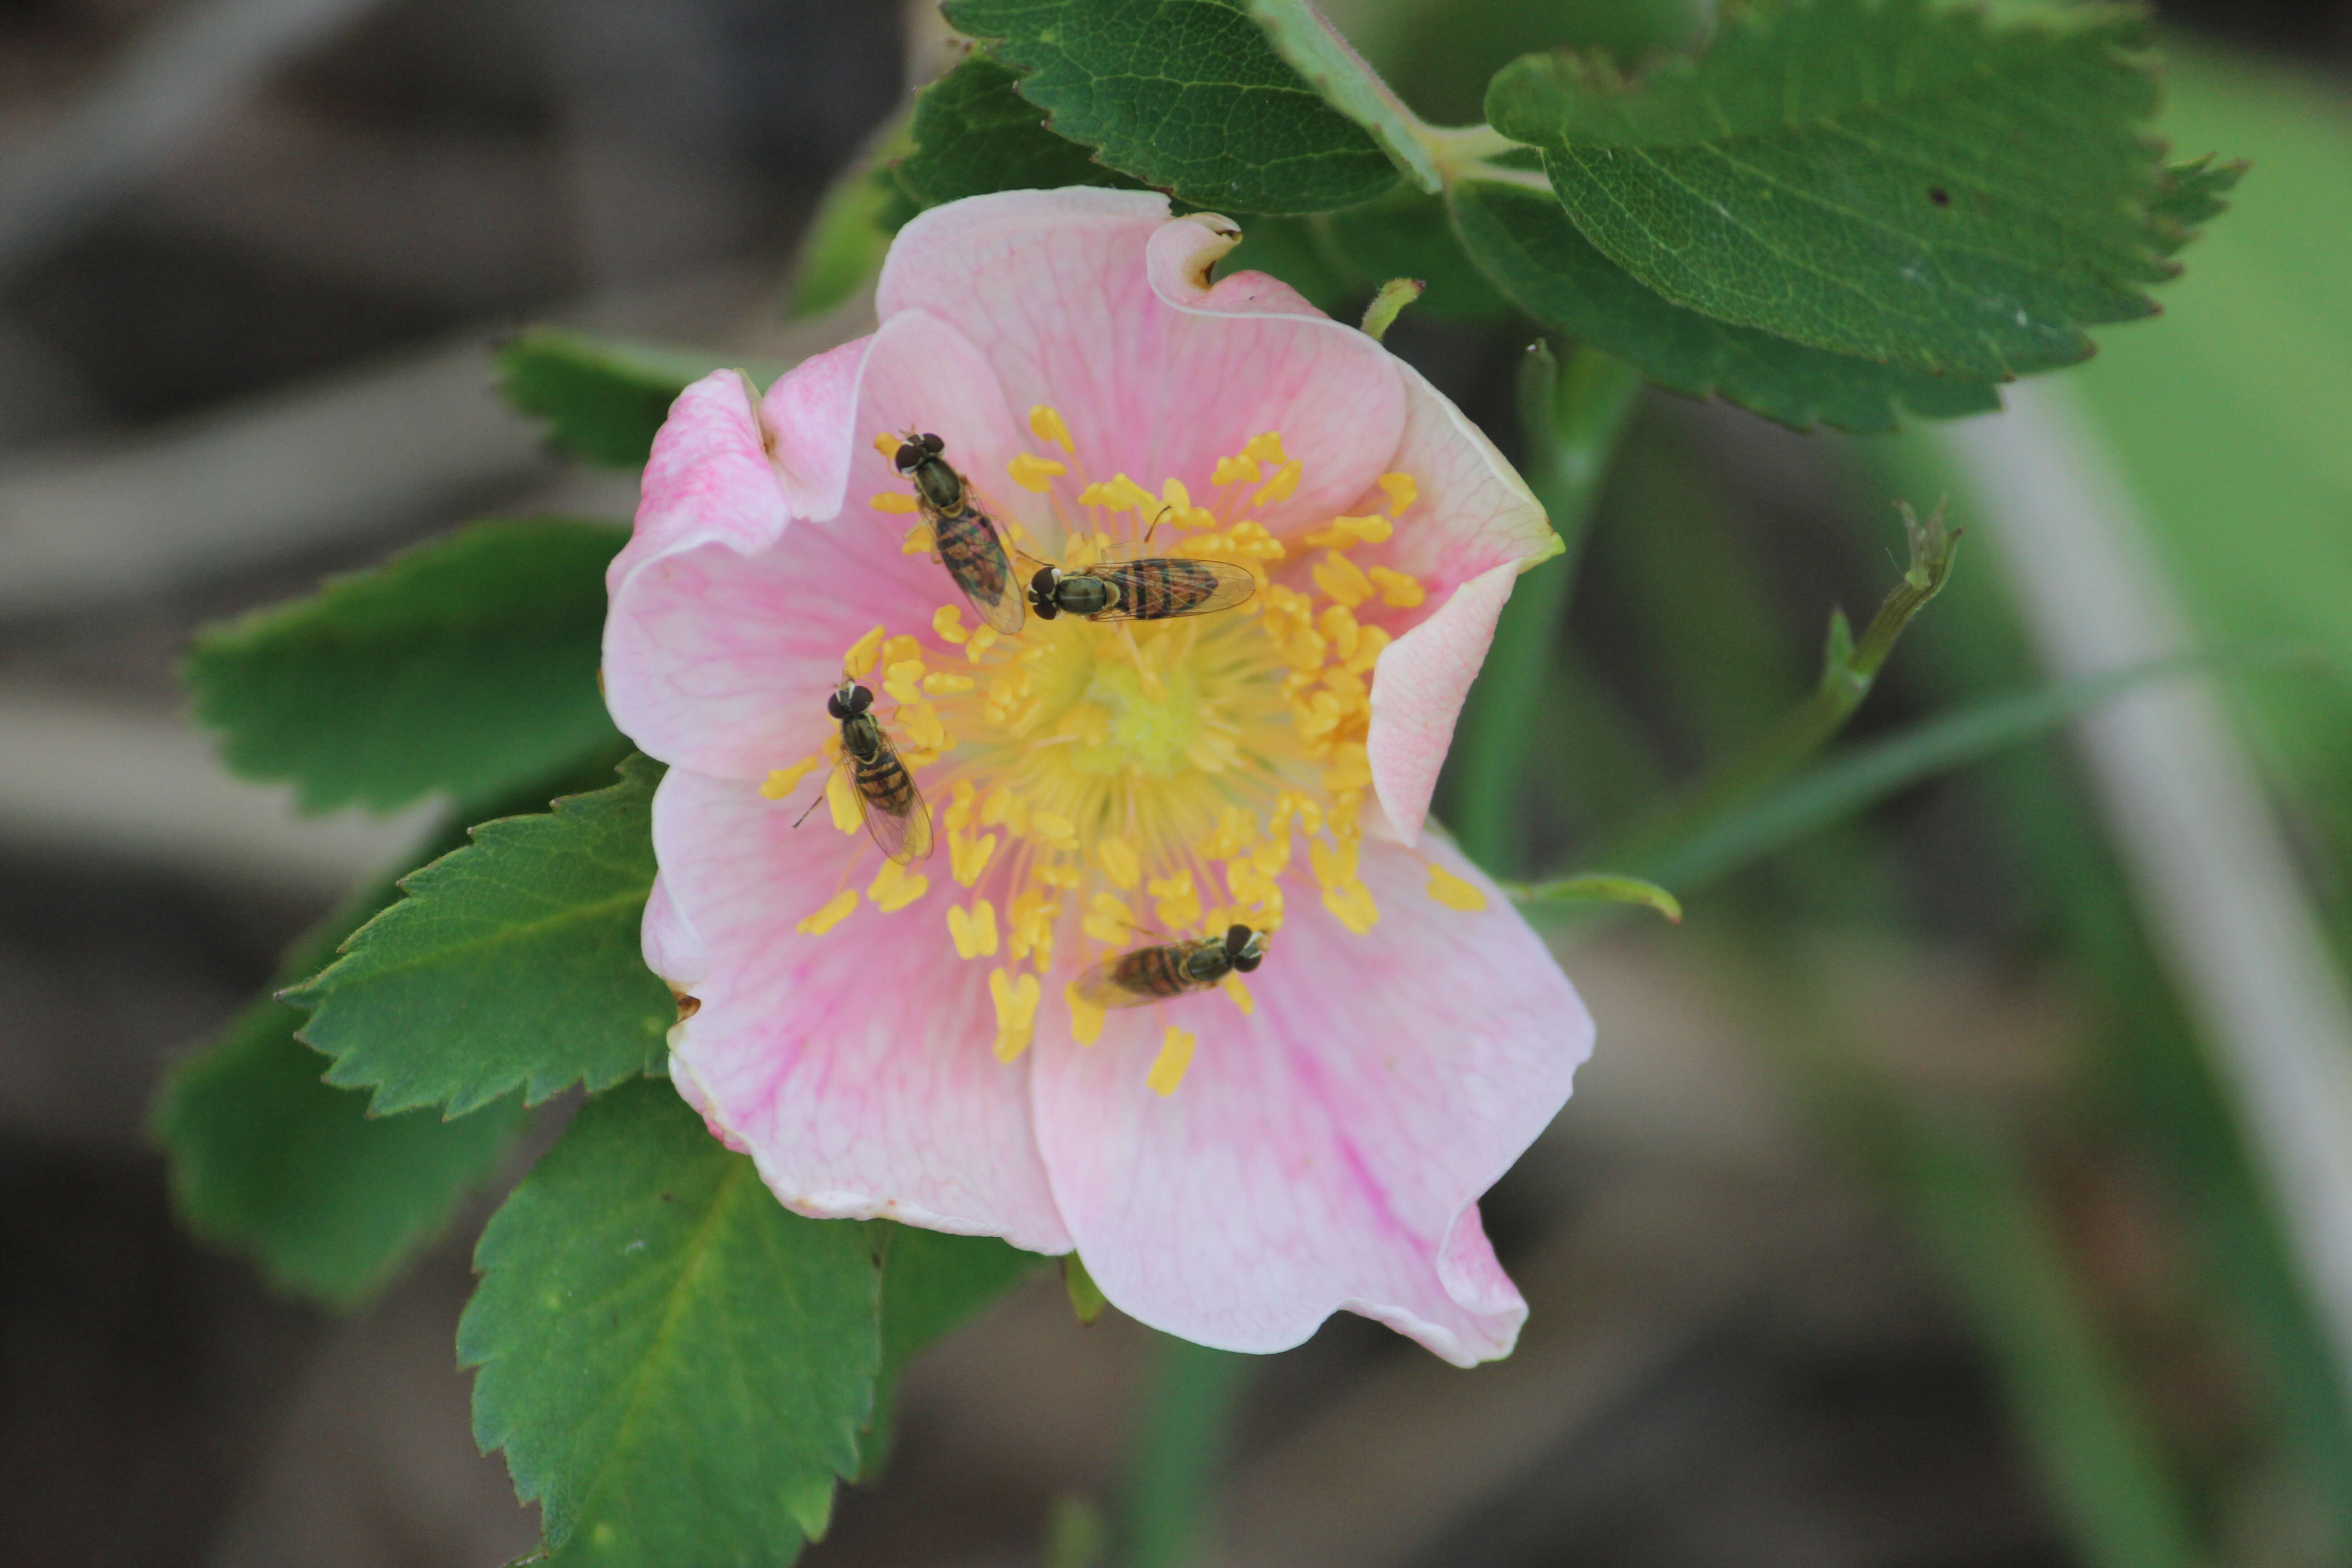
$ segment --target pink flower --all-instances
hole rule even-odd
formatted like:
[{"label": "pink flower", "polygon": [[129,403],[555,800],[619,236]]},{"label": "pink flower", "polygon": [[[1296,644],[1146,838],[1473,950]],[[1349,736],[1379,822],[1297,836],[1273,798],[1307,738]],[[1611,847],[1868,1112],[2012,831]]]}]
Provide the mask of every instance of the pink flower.
[{"label": "pink flower", "polygon": [[[1557,548],[1539,505],[1481,434],[1411,368],[1261,273],[1206,281],[1238,231],[1149,194],[1072,189],[979,197],[928,212],[900,232],[880,279],[875,333],[805,363],[760,398],[737,373],[713,374],[680,395],[647,464],[635,538],[612,566],[604,679],[619,726],[670,770],[654,805],[660,876],[644,929],[648,963],[701,1004],[673,1033],[672,1077],[721,1139],[751,1154],[781,1200],[812,1216],[877,1216],[1082,1257],[1108,1300],[1142,1321],[1208,1345],[1266,1352],[1299,1343],[1335,1309],[1371,1314],[1460,1364],[1507,1354],[1527,1308],[1486,1242],[1475,1202],[1557,1112],[1593,1038],[1590,1016],[1536,936],[1487,879],[1422,825],[1458,710],[1517,572]],[[1264,580],[1248,605],[1211,616],[1125,624],[1034,617],[1012,638],[974,625],[887,455],[909,429],[943,436],[946,454],[1021,551],[1070,567],[1108,556],[1190,555],[1251,565]],[[854,796],[793,830],[828,777],[840,731],[825,706],[845,669],[862,679],[933,813],[939,854],[901,868],[857,830]],[[1068,992],[1084,967],[1150,941],[1221,933],[1233,921],[1273,932],[1262,968],[1214,989],[1105,1016]]]}]

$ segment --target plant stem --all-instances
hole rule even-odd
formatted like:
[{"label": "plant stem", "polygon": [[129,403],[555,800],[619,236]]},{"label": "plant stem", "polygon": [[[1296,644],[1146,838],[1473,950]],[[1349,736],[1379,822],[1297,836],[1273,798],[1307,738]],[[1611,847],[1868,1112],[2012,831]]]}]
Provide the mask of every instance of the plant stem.
[{"label": "plant stem", "polygon": [[1465,765],[1450,822],[1467,855],[1497,875],[1516,870],[1520,841],[1518,798],[1547,671],[1597,499],[1642,383],[1637,372],[1613,357],[1580,343],[1560,362],[1539,342],[1523,361],[1519,382],[1519,417],[1527,447],[1526,478],[1545,508],[1562,545],[1559,557],[1522,574],[1498,621],[1494,640],[1457,728]]},{"label": "plant stem", "polygon": [[1207,1543],[1207,1522],[1226,1456],[1232,1421],[1251,1365],[1247,1356],[1206,1348],[1165,1335],[1158,1337],[1152,1384],[1131,1458],[1122,1568],[1184,1568],[1200,1558]]}]

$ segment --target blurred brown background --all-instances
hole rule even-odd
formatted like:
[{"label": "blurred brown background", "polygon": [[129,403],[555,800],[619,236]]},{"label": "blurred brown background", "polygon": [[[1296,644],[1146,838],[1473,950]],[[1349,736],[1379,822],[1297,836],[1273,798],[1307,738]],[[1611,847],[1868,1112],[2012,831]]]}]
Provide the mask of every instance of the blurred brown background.
[{"label": "blurred brown background", "polygon": [[[266,980],[278,950],[415,825],[296,819],[281,795],[228,781],[183,720],[171,670],[191,628],[484,512],[628,513],[630,482],[563,468],[489,395],[486,344],[538,320],[782,354],[852,327],[784,329],[779,301],[795,234],[826,182],[940,56],[920,9],[819,0],[0,0],[0,1563],[16,1568],[468,1568],[505,1562],[536,1539],[497,1461],[474,1454],[450,1344],[477,1213],[381,1304],[346,1321],[268,1297],[245,1268],[179,1236],[142,1121],[160,1062],[214,1027]],[[1581,1568],[2021,1568],[2077,1561],[1945,1287],[1883,1204],[1818,1146],[1767,1068],[1775,992],[1727,935],[1626,929],[1570,961],[1602,1025],[1601,1052],[1559,1125],[1495,1195],[1488,1223],[1537,1311],[1516,1359],[1467,1375],[1355,1319],[1255,1369],[1228,1491],[1226,1552],[1259,1568],[1575,1564]],[[1113,1497],[1148,1354],[1132,1324],[1078,1329],[1048,1278],[919,1368],[890,1474],[847,1497],[813,1565],[1034,1563],[1055,1499]],[[1979,875],[1966,797],[1935,796],[1905,822],[1931,942],[1804,938],[1856,1041],[1940,1093],[2026,1105],[2066,1078],[2085,1033],[2063,968],[2009,962],[1997,940],[2010,890]],[[1573,614],[1604,675],[1612,637],[1612,520],[1706,504],[1781,563],[1764,608],[1809,640],[1828,601],[1867,605],[1882,563],[1824,542],[1849,504],[1822,447],[1727,410],[1656,398],[1644,411]],[[2165,1294],[2189,1265],[2129,1177],[2094,1163],[2072,1175],[2073,1217],[2147,1337],[2160,1393],[2223,1443],[2245,1369],[2165,1340]],[[2181,25],[2299,58],[2339,85],[2352,52],[2352,7],[2211,3],[2167,8]],[[1395,341],[1484,419],[1504,419],[1507,365],[1493,343],[1410,321]],[[2242,1562],[2299,1563],[2292,1500],[2270,1509],[2253,1484]],[[1580,7],[1562,0],[1542,21],[1575,37]]]}]

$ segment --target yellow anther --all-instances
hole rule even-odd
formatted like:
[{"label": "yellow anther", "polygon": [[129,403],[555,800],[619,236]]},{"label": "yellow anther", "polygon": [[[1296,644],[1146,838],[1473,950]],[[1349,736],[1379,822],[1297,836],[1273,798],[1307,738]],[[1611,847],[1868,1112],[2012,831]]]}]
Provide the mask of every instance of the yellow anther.
[{"label": "yellow anther", "polygon": [[899,492],[882,492],[870,497],[869,505],[873,510],[887,513],[911,514],[920,510],[912,495]]},{"label": "yellow anther", "polygon": [[1377,543],[1384,542],[1392,535],[1392,525],[1387,518],[1376,514],[1366,516],[1339,516],[1333,519],[1328,528],[1305,536],[1305,542],[1314,546],[1345,550],[1358,543]]},{"label": "yellow anther", "polygon": [[[952,743],[936,710],[928,701],[917,700],[901,704],[894,717],[918,749],[934,753],[946,749]],[[920,765],[911,755],[904,759],[909,766]]]},{"label": "yellow anther", "polygon": [[1078,847],[1076,826],[1066,817],[1047,811],[1036,811],[1030,814],[1029,825],[1032,837],[1054,848],[1075,851]]},{"label": "yellow anther", "polygon": [[1488,900],[1483,889],[1449,871],[1440,864],[1432,861],[1428,866],[1430,875],[1427,886],[1428,896],[1446,907],[1465,912],[1480,912],[1488,907]]},{"label": "yellow anther", "polygon": [[969,662],[979,663],[985,653],[1002,638],[992,626],[982,626],[972,630],[964,647]]},{"label": "yellow anther", "polygon": [[1076,983],[1071,981],[1065,988],[1065,998],[1070,1013],[1073,1039],[1081,1047],[1090,1047],[1098,1040],[1106,1017],[1105,1010],[1087,1001],[1079,995]]},{"label": "yellow anther", "polygon": [[837,893],[820,910],[796,922],[795,930],[802,934],[816,935],[824,933],[848,917],[858,907],[859,896],[856,890],[845,889]]},{"label": "yellow anther", "polygon": [[1233,899],[1239,904],[1248,905],[1261,904],[1278,896],[1278,885],[1247,858],[1236,858],[1228,862],[1225,868],[1227,886]]},{"label": "yellow anther", "polygon": [[1371,670],[1381,654],[1392,639],[1382,627],[1366,626],[1362,628],[1356,652],[1346,658],[1345,668],[1353,673],[1361,674]]},{"label": "yellow anther", "polygon": [[884,431],[875,436],[873,444],[877,451],[887,460],[893,460],[902,443],[900,437],[891,432]]},{"label": "yellow anther", "polygon": [[1252,505],[1261,507],[1276,504],[1289,498],[1297,489],[1303,470],[1301,460],[1291,459],[1281,466],[1252,496]]},{"label": "yellow anther", "polygon": [[1159,510],[1159,500],[1122,472],[1115,475],[1111,480],[1088,485],[1079,497],[1081,504],[1103,507],[1109,510],[1139,512]]},{"label": "yellow anther", "polygon": [[1314,876],[1320,886],[1328,890],[1355,880],[1358,873],[1358,846],[1353,843],[1328,844],[1318,839],[1309,844],[1309,858]]},{"label": "yellow anther", "polygon": [[829,776],[826,787],[826,797],[833,823],[840,832],[854,833],[860,829],[864,818],[859,794],[848,770],[839,768]]},{"label": "yellow anther", "polygon": [[1031,885],[1016,893],[1008,907],[1007,915],[1011,957],[1017,961],[1025,957],[1047,940],[1050,923],[1058,913],[1058,907],[1049,901],[1039,888]]},{"label": "yellow anther", "polygon": [[1335,792],[1369,787],[1372,782],[1372,776],[1364,745],[1358,742],[1347,743],[1335,749],[1330,766],[1324,771],[1323,781],[1327,789]]},{"label": "yellow anther", "polygon": [[1358,647],[1361,629],[1349,607],[1337,604],[1325,607],[1318,618],[1318,626],[1328,643],[1342,660],[1352,658]]},{"label": "yellow anther", "polygon": [[1279,651],[1285,662],[1294,669],[1311,673],[1320,669],[1328,654],[1328,645],[1320,634],[1302,626],[1282,640]]},{"label": "yellow anther", "polygon": [[1389,515],[1396,518],[1414,503],[1418,497],[1417,485],[1410,473],[1390,472],[1381,476],[1377,483],[1387,498]]},{"label": "yellow anther", "polygon": [[946,914],[951,940],[959,957],[965,960],[995,955],[999,948],[998,928],[993,905],[985,898],[975,900],[970,909],[950,905]]},{"label": "yellow anther", "polygon": [[955,605],[944,605],[935,611],[932,621],[935,635],[950,645],[964,645],[972,632],[961,625],[961,606]]},{"label": "yellow anther", "polygon": [[1255,1012],[1254,997],[1246,984],[1238,973],[1228,973],[1222,983],[1222,988],[1244,1016],[1253,1016]]},{"label": "yellow anther", "polygon": [[1008,461],[1008,471],[1013,480],[1021,487],[1034,492],[1043,493],[1050,489],[1053,479],[1067,472],[1067,467],[1063,463],[1022,453]]},{"label": "yellow anther", "polygon": [[1254,458],[1244,456],[1218,458],[1213,475],[1213,485],[1221,488],[1237,482],[1254,482],[1259,479],[1261,472],[1259,466]]},{"label": "yellow anther", "polygon": [[944,816],[945,825],[950,832],[963,829],[970,825],[977,802],[977,788],[970,778],[958,778],[953,784]]},{"label": "yellow anther", "polygon": [[1033,973],[1014,980],[1008,970],[1001,968],[990,972],[990,988],[997,1016],[997,1033],[993,1050],[998,1060],[1008,1063],[1018,1058],[1026,1050],[1033,1034],[1040,994],[1039,981]]},{"label": "yellow anther", "polygon": [[1258,831],[1255,817],[1235,806],[1221,806],[1217,829],[1197,846],[1197,853],[1205,859],[1225,859],[1236,854],[1255,839]]},{"label": "yellow anther", "polygon": [[877,624],[852,645],[844,657],[844,673],[852,679],[861,679],[872,668],[886,634],[886,626]]},{"label": "yellow anther", "polygon": [[1188,489],[1177,479],[1171,477],[1163,482],[1160,499],[1166,506],[1174,510],[1181,523],[1185,515],[1194,510]]},{"label": "yellow anther", "polygon": [[1312,796],[1297,791],[1285,790],[1277,797],[1277,821],[1295,820],[1302,832],[1310,836],[1319,832],[1324,825],[1322,804]]},{"label": "yellow anther", "polygon": [[924,661],[919,657],[902,657],[887,665],[883,687],[887,694],[901,703],[917,701],[920,696],[920,683],[925,671]]},{"label": "yellow anther", "polygon": [[1418,580],[1406,574],[1377,566],[1370,569],[1367,574],[1379,591],[1382,601],[1391,607],[1406,608],[1415,607],[1425,602],[1426,591]]},{"label": "yellow anther", "polygon": [[1029,809],[1025,798],[1015,795],[1006,786],[999,785],[985,797],[981,805],[980,820],[982,826],[1004,826],[1014,837],[1026,837],[1029,826]]},{"label": "yellow anther", "polygon": [[1354,880],[1337,888],[1325,888],[1321,900],[1345,928],[1355,935],[1367,934],[1378,922],[1379,911],[1376,903],[1366,886],[1360,880]]},{"label": "yellow anther", "polygon": [[1220,553],[1249,561],[1271,562],[1283,559],[1286,552],[1282,543],[1259,523],[1249,520],[1243,520],[1234,523],[1225,533],[1220,543]]},{"label": "yellow anther", "polygon": [[1328,552],[1312,568],[1312,580],[1326,595],[1352,610],[1371,596],[1374,588],[1365,574],[1345,556],[1334,552]]},{"label": "yellow anther", "polygon": [[1085,932],[1090,940],[1106,944],[1125,945],[1134,941],[1132,912],[1128,904],[1115,894],[1100,890],[1089,900],[1083,923]]},{"label": "yellow anther", "polygon": [[866,889],[866,898],[884,913],[895,912],[919,900],[929,890],[928,878],[919,873],[909,873],[897,861],[885,860],[883,867]]},{"label": "yellow anther", "polygon": [[999,842],[998,836],[991,834],[976,837],[967,833],[951,830],[949,837],[952,874],[958,883],[968,888],[973,886],[991,860]]},{"label": "yellow anther", "polygon": [[1034,867],[1032,873],[1042,884],[1066,890],[1074,890],[1082,885],[1085,875],[1079,867],[1072,865],[1045,864]]},{"label": "yellow anther", "polygon": [[920,658],[923,651],[922,645],[917,637],[909,634],[901,634],[887,639],[880,650],[885,665],[893,665],[908,660]]},{"label": "yellow anther", "polygon": [[1285,832],[1273,835],[1255,845],[1247,851],[1247,858],[1257,869],[1270,877],[1276,876],[1287,867],[1291,855],[1292,842],[1288,834]]},{"label": "yellow anther", "polygon": [[1066,454],[1075,455],[1075,445],[1065,421],[1057,410],[1048,405],[1039,404],[1032,406],[1028,417],[1029,426],[1037,440],[1059,447]]},{"label": "yellow anther", "polygon": [[1289,460],[1278,432],[1268,431],[1249,439],[1243,449],[1244,455],[1262,463],[1281,466]]},{"label": "yellow anther", "polygon": [[786,768],[773,771],[768,774],[760,790],[761,795],[770,800],[781,800],[789,796],[805,776],[821,763],[819,758],[813,756]]},{"label": "yellow anther", "polygon": [[1181,1084],[1192,1059],[1197,1041],[1192,1034],[1171,1026],[1167,1030],[1162,1046],[1147,1074],[1147,1084],[1156,1093],[1164,1098],[1172,1095]]},{"label": "yellow anther", "polygon": [[933,696],[960,694],[972,690],[976,683],[972,677],[941,671],[927,673],[921,679],[922,691]]},{"label": "yellow anther", "polygon": [[1180,930],[1192,926],[1201,917],[1201,904],[1192,871],[1187,869],[1170,879],[1153,879],[1147,887],[1155,899],[1154,914],[1164,927]]},{"label": "yellow anther", "polygon": [[901,541],[901,553],[909,556],[928,553],[936,548],[936,542],[931,526],[928,521],[919,523],[910,529]]},{"label": "yellow anther", "polygon": [[1097,842],[1097,854],[1105,871],[1114,885],[1122,890],[1132,889],[1141,878],[1141,865],[1136,850],[1123,838],[1117,836],[1108,836]]}]

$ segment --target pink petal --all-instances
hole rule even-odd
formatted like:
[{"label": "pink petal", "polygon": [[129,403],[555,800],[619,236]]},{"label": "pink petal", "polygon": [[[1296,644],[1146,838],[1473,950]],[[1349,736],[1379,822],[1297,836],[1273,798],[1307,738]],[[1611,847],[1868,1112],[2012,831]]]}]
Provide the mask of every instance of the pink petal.
[{"label": "pink petal", "polygon": [[1404,431],[1407,398],[1398,362],[1363,334],[1322,317],[1281,286],[1253,273],[1202,289],[1190,261],[1230,248],[1229,222],[1208,215],[1169,220],[1165,198],[1153,194],[1076,188],[978,196],[929,210],[902,228],[881,274],[877,304],[884,317],[919,307],[954,324],[987,354],[1017,413],[1045,402],[1063,413],[1090,478],[1122,472],[1151,489],[1173,476],[1202,498],[1211,494],[1213,463],[1264,431],[1278,431],[1305,468],[1297,491],[1255,514],[1276,531],[1322,521],[1376,479]]},{"label": "pink petal", "polygon": [[887,916],[866,904],[824,935],[799,934],[795,922],[824,906],[840,886],[861,887],[882,865],[870,843],[838,834],[821,813],[797,832],[789,826],[803,802],[769,803],[746,785],[673,768],[656,796],[653,834],[667,902],[690,914],[706,962],[695,990],[703,1005],[673,1034],[672,1076],[720,1136],[751,1153],[768,1186],[792,1209],[820,1217],[889,1217],[939,1230],[1002,1236],[1028,1249],[1060,1253],[1071,1244],[1048,1191],[1032,1131],[1025,1063],[1000,1064],[992,1053],[995,1025],[984,964],[958,962],[944,930],[944,876],[917,902]]},{"label": "pink petal", "polygon": [[647,969],[677,987],[689,991],[701,981],[709,967],[709,955],[681,910],[670,897],[664,879],[657,874],[651,889],[641,930],[641,950]]},{"label": "pink petal", "polygon": [[[994,377],[973,346],[935,318],[909,310],[859,343],[851,398],[838,395],[845,363],[836,350],[780,381],[761,406],[768,416],[806,420],[774,436],[780,455],[835,450],[843,456],[823,495],[805,474],[792,484],[826,511],[784,518],[782,486],[748,417],[694,448],[726,487],[676,484],[664,490],[658,536],[648,534],[646,512],[614,578],[603,661],[606,701],[617,725],[648,755],[713,776],[755,780],[807,754],[830,732],[824,700],[840,680],[842,654],[874,625],[928,637],[934,610],[960,597],[946,572],[925,554],[907,555],[900,545],[916,517],[871,510],[870,496],[910,491],[871,443],[876,432],[916,426],[941,433],[960,460],[1001,475],[1018,438]],[[726,527],[756,491],[767,497],[775,521],[764,538]],[[719,521],[698,529],[689,514],[707,506]],[[805,372],[814,384],[806,396],[793,389]],[[649,467],[646,507],[656,500]]]},{"label": "pink petal", "polygon": [[607,584],[614,592],[649,559],[709,542],[723,542],[742,553],[762,549],[782,533],[786,510],[765,457],[762,439],[752,405],[753,388],[740,371],[721,368],[693,383],[677,396],[654,443],[641,482],[641,497],[633,538],[608,568]]},{"label": "pink petal", "polygon": [[[1527,1309],[1492,1258],[1475,1203],[1556,1113],[1592,1042],[1593,1026],[1576,993],[1518,913],[1448,845],[1433,841],[1421,855],[1368,840],[1360,868],[1381,911],[1369,936],[1351,936],[1319,907],[1311,886],[1293,888],[1292,914],[1251,985],[1257,1010],[1246,1018],[1221,994],[1111,1015],[1097,1046],[1079,1047],[1060,1032],[1066,1013],[1049,1001],[1035,1053],[1035,1122],[1055,1198],[1091,1273],[1115,1305],[1152,1326],[1211,1346],[1265,1352],[1300,1343],[1332,1311],[1345,1308],[1380,1319],[1461,1365],[1507,1354]],[[1198,1034],[1198,1051],[1180,1089],[1162,1099],[1145,1078],[1171,1023]],[[1486,891],[1487,908],[1466,914],[1429,897],[1423,855]]]},{"label": "pink petal", "polygon": [[1375,665],[1366,744],[1375,794],[1395,835],[1408,847],[1417,841],[1467,692],[1484,662],[1500,613],[1512,591],[1519,567],[1507,561],[1456,588],[1434,613],[1384,650]]}]

